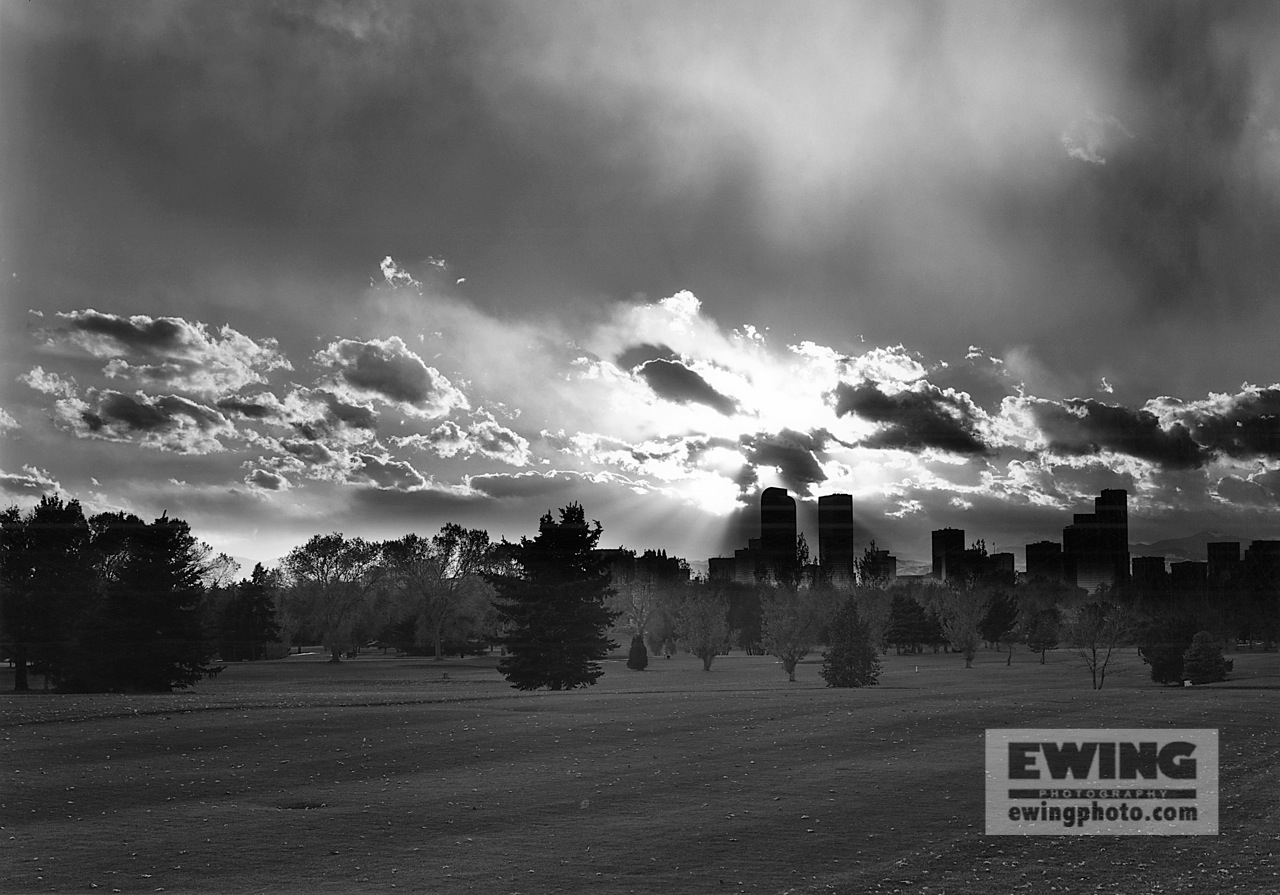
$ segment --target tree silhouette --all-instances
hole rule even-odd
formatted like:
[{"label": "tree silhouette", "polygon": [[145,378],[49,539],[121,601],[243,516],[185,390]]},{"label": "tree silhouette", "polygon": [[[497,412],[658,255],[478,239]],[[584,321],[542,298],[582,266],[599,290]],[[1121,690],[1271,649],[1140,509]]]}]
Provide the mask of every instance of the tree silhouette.
[{"label": "tree silhouette", "polygon": [[632,639],[627,662],[627,667],[633,670],[640,671],[646,669],[648,662],[648,656],[643,637],[639,634],[635,634]]},{"label": "tree silhouette", "polygon": [[499,670],[517,690],[547,689],[558,690],[593,685],[603,672],[599,663],[617,645],[606,635],[615,615],[605,604],[612,591],[607,563],[595,550],[603,530],[598,522],[588,526],[583,508],[576,502],[560,510],[559,522],[549,512],[540,519],[539,533],[534,539],[522,538],[518,545],[505,545],[512,569],[510,574],[495,574],[490,579],[498,594],[495,605],[508,630],[502,641],[508,653],[499,663]]},{"label": "tree silhouette", "polygon": [[1211,683],[1225,680],[1227,673],[1227,663],[1223,656],[1222,647],[1210,632],[1200,631],[1195,634],[1190,645],[1186,650],[1183,659],[1183,669],[1187,679],[1193,684]]},{"label": "tree silhouette", "polygon": [[355,631],[373,609],[372,601],[381,578],[379,548],[359,538],[348,539],[338,532],[327,535],[315,535],[305,545],[295,548],[283,560],[282,569],[290,587],[286,603],[291,616],[320,635],[323,644],[331,653],[331,662],[339,662],[343,651],[354,647]]},{"label": "tree silhouette", "polygon": [[29,668],[44,673],[45,683],[63,676],[73,625],[91,594],[93,579],[90,556],[90,530],[79,503],[46,496],[25,517],[13,506],[0,515],[0,585],[3,589],[2,615],[3,642],[15,666],[15,691],[29,690]]},{"label": "tree silhouette", "polygon": [[829,625],[828,649],[823,653],[823,662],[820,674],[830,687],[859,687],[877,684],[881,666],[878,651],[870,636],[869,626],[859,615],[856,596],[848,596]]},{"label": "tree silhouette", "polygon": [[224,661],[256,661],[265,658],[267,644],[278,641],[280,633],[275,604],[275,599],[278,588],[278,574],[268,571],[260,564],[256,564],[249,578],[241,581],[235,586],[223,612],[221,628],[221,656]]},{"label": "tree silhouette", "polygon": [[703,671],[709,671],[716,656],[730,649],[734,634],[729,624],[730,601],[716,585],[705,586],[692,586],[685,589],[676,614],[676,639],[682,649],[686,649],[703,662]]},{"label": "tree silhouette", "polygon": [[431,639],[437,662],[443,658],[443,642],[446,631],[463,613],[469,602],[483,598],[482,593],[487,587],[483,576],[489,569],[492,552],[488,532],[478,529],[467,529],[449,522],[429,541],[413,533],[383,546],[393,586],[409,611],[416,613],[420,632]]},{"label": "tree silhouette", "polygon": [[809,589],[778,588],[762,597],[761,639],[766,652],[780,660],[791,682],[795,682],[795,671],[798,664],[812,649],[820,623],[820,603]]},{"label": "tree silhouette", "polygon": [[164,692],[189,686],[217,670],[208,664],[214,653],[200,620],[204,547],[194,539],[186,522],[163,515],[149,525],[132,515],[115,513],[96,516],[91,520],[98,577],[97,601],[83,610],[73,631],[74,654],[68,658],[66,677],[59,682],[62,689],[89,692]]}]

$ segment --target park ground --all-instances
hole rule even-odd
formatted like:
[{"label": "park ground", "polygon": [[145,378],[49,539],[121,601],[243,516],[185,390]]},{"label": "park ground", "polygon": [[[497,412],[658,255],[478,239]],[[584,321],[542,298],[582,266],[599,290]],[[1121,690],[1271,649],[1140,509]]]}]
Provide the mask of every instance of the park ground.
[{"label": "park ground", "polygon": [[[620,653],[594,688],[568,692],[516,692],[496,673],[494,659],[432,661],[367,654],[334,666],[318,654],[231,667],[189,691],[168,695],[3,695],[0,734],[0,892],[317,893],[875,893],[1280,893],[1280,655],[1237,651],[1232,681],[1198,688],[1164,688],[1151,683],[1132,649],[1120,656],[1102,691],[1093,691],[1080,661],[1059,649],[1042,666],[1032,654],[982,652],[969,671],[956,654],[887,655],[880,686],[849,691],[824,688],[815,656],[800,666],[794,685],[771,657],[723,656],[705,673],[693,657],[652,658],[646,672],[629,672]],[[983,835],[983,730],[1002,727],[1213,727],[1221,731],[1219,836],[1001,837]]]}]

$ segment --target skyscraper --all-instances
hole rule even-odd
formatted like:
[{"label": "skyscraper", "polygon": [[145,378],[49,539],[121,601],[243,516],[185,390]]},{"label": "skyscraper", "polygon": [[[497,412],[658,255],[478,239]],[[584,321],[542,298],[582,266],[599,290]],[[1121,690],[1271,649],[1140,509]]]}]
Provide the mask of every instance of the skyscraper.
[{"label": "skyscraper", "polygon": [[1062,582],[1064,577],[1062,546],[1056,542],[1042,541],[1026,545],[1026,576],[1029,581],[1040,579],[1050,582]]},{"label": "skyscraper", "polygon": [[827,580],[834,586],[843,588],[855,585],[855,558],[853,538],[853,497],[848,494],[834,494],[818,497],[818,530],[819,564]]},{"label": "skyscraper", "polygon": [[795,571],[797,538],[797,517],[795,500],[783,488],[771,487],[762,491],[760,503],[760,546],[766,571],[774,579]]},{"label": "skyscraper", "polygon": [[1092,593],[1100,586],[1112,587],[1127,582],[1129,571],[1127,508],[1127,492],[1122,489],[1106,489],[1095,500],[1095,512],[1091,514],[1074,514],[1073,523],[1063,529],[1063,545],[1064,561],[1069,573],[1074,571],[1074,584]]},{"label": "skyscraper", "polygon": [[943,581],[956,577],[963,560],[965,549],[965,535],[964,530],[949,528],[932,531],[932,573],[934,578]]}]

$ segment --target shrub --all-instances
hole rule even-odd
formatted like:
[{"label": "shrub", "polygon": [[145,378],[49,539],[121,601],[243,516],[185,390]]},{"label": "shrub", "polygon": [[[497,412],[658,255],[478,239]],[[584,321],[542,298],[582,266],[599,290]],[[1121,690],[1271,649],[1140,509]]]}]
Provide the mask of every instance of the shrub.
[{"label": "shrub", "polygon": [[1225,680],[1228,668],[1222,652],[1222,647],[1216,641],[1213,635],[1205,630],[1194,635],[1191,645],[1186,651],[1183,657],[1183,670],[1187,680],[1195,684],[1201,684]]},{"label": "shrub", "polygon": [[627,667],[633,670],[640,671],[646,669],[648,662],[648,656],[643,637],[638,634],[633,637],[627,662]]}]

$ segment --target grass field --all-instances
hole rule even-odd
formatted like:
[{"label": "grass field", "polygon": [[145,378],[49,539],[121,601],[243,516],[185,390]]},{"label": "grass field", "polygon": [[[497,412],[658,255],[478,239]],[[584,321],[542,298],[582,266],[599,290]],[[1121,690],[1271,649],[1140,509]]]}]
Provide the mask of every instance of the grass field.
[{"label": "grass field", "polygon": [[[1043,666],[1024,651],[1006,668],[1004,654],[983,652],[969,671],[957,655],[888,656],[880,686],[858,690],[825,689],[815,660],[801,665],[793,685],[772,658],[721,656],[707,674],[693,657],[657,658],[640,674],[613,660],[598,685],[585,691],[517,693],[498,676],[491,660],[436,661],[365,656],[334,666],[313,655],[232,667],[187,693],[153,696],[3,695],[2,892],[241,892],[736,893],[1280,892],[1280,655],[1237,652],[1232,682],[1190,689],[1156,687],[1129,650],[1102,692],[1088,689],[1088,674],[1061,650]],[[1221,835],[1194,837],[988,837],[983,834],[983,731],[989,727],[1145,727],[1219,727]]]}]

